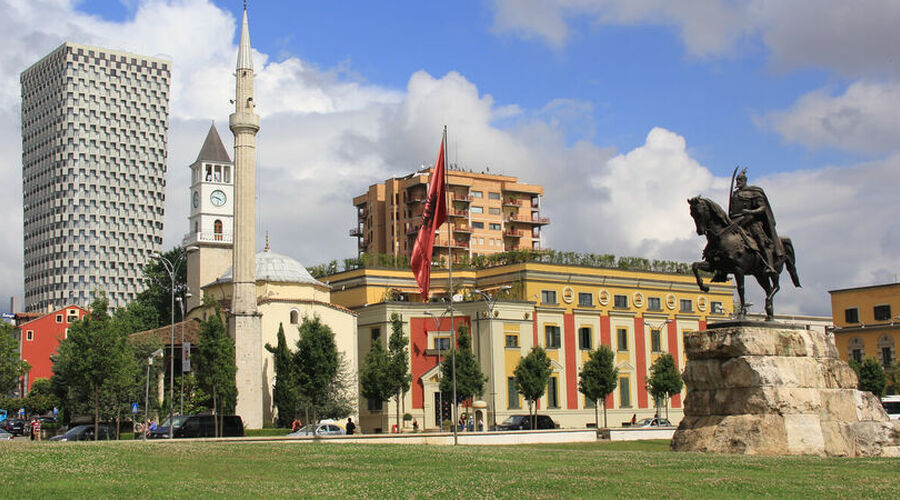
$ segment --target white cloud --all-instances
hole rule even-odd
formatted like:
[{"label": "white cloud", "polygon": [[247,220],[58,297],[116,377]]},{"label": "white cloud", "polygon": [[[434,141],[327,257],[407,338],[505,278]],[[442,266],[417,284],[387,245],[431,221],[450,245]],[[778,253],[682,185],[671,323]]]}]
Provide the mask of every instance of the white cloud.
[{"label": "white cloud", "polygon": [[834,96],[820,90],[806,94],[799,99],[787,110],[770,112],[760,123],[772,128],[782,135],[786,141],[799,143],[810,148],[839,148],[866,154],[897,151],[900,144],[900,115],[897,111],[900,107],[900,84],[876,83],[858,81],[849,86],[843,94]]},{"label": "white cloud", "polygon": [[896,58],[894,48],[900,44],[900,4],[894,0],[871,0],[852,2],[844,0],[805,0],[783,1],[755,0],[697,0],[678,2],[665,0],[494,0],[494,31],[543,40],[554,48],[561,48],[571,37],[575,21],[585,18],[599,24],[632,25],[642,24],[670,26],[678,32],[688,52],[697,57],[717,56],[732,53],[738,44],[748,37],[759,37],[768,49],[775,66],[785,69],[816,67],[827,68],[852,77],[875,74],[900,74],[900,59]]}]

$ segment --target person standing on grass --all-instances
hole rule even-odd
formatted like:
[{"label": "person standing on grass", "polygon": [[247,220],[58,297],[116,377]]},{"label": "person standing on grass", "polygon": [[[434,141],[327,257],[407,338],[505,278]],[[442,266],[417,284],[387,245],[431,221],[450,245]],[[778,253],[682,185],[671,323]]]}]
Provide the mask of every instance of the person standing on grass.
[{"label": "person standing on grass", "polygon": [[356,425],[352,422],[352,418],[348,417],[347,421],[346,428],[347,435],[352,435],[355,433]]},{"label": "person standing on grass", "polygon": [[291,424],[291,428],[292,432],[296,432],[300,429],[302,425],[300,421],[296,418],[295,418]]}]

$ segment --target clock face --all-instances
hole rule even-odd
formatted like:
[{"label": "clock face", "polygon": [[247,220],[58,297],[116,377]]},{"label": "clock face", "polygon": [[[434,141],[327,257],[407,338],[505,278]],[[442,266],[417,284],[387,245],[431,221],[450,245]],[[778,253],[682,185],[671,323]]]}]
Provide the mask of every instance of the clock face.
[{"label": "clock face", "polygon": [[219,207],[223,206],[226,201],[226,196],[224,192],[220,190],[216,190],[211,193],[210,198],[211,201],[214,206]]},{"label": "clock face", "polygon": [[195,191],[193,194],[193,207],[196,208],[199,206],[200,197],[198,192]]}]

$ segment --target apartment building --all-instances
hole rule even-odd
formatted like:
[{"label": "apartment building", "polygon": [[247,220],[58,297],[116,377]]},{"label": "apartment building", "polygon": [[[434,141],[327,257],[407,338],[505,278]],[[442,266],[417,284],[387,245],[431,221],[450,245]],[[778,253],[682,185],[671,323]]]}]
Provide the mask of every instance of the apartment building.
[{"label": "apartment building", "polygon": [[95,291],[104,290],[113,308],[130,302],[142,288],[142,266],[161,248],[164,214],[170,72],[170,61],[66,42],[21,73],[21,119],[23,154],[24,248],[25,310],[46,311],[72,304],[87,307]]},{"label": "apartment building", "polygon": [[[541,229],[549,223],[549,219],[541,214],[543,188],[538,185],[520,183],[516,177],[483,173],[476,173],[450,168],[447,173],[448,222],[441,226],[435,237],[434,261],[446,260],[451,251],[455,260],[519,249],[541,249]],[[370,186],[367,192],[354,198],[353,203],[357,210],[357,226],[350,230],[350,236],[358,239],[359,254],[385,254],[393,256],[410,256],[419,229],[432,167],[401,178],[395,178]]]}]

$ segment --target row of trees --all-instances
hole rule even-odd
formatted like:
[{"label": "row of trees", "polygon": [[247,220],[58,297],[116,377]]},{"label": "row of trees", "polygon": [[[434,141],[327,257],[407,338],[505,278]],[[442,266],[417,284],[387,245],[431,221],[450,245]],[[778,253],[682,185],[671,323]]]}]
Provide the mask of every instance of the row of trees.
[{"label": "row of trees", "polygon": [[[384,403],[393,398],[396,404],[396,426],[400,427],[400,407],[411,380],[408,364],[407,339],[403,332],[403,322],[398,314],[391,316],[391,334],[386,351],[381,341],[374,341],[360,369],[361,394],[367,399]],[[439,389],[443,398],[453,402],[453,368],[455,356],[456,378],[456,406],[482,394],[487,379],[473,353],[467,325],[459,325],[456,345],[451,345],[451,352],[442,359]],[[618,386],[618,369],[614,366],[615,355],[609,346],[602,346],[590,352],[579,376],[578,390],[590,401],[595,401],[595,422],[599,423],[597,403],[602,403],[604,411],[604,427],[607,426],[606,399]],[[550,359],[543,348],[536,346],[518,363],[514,371],[516,389],[528,403],[533,428],[536,415],[535,404],[546,392],[552,371]],[[683,381],[671,354],[664,353],[652,364],[646,388],[657,403],[664,399],[668,411],[668,398],[682,391]]]},{"label": "row of trees", "polygon": [[[582,253],[549,249],[522,249],[472,257],[464,256],[458,261],[454,261],[454,268],[465,269],[482,269],[504,265],[527,262],[538,262],[555,264],[644,271],[665,272],[681,274],[692,274],[690,263],[625,256],[617,257],[611,254]],[[327,263],[309,267],[310,273],[317,278],[343,271],[374,267],[385,268],[409,268],[409,257],[389,254],[363,254],[358,257],[344,259],[340,262],[333,260]],[[446,263],[441,262],[440,267],[446,267]]]},{"label": "row of trees", "polygon": [[288,347],[283,326],[279,325],[276,346],[266,345],[266,349],[273,354],[276,380],[273,392],[273,402],[277,409],[277,426],[289,427],[294,419],[303,415],[304,421],[311,423],[318,422],[319,418],[343,418],[353,413],[355,406],[354,392],[355,380],[344,355],[338,351],[333,331],[316,316],[304,319],[298,329],[299,337],[294,352]]}]

